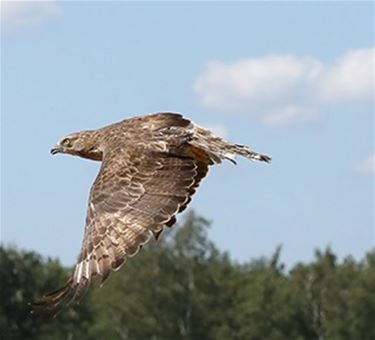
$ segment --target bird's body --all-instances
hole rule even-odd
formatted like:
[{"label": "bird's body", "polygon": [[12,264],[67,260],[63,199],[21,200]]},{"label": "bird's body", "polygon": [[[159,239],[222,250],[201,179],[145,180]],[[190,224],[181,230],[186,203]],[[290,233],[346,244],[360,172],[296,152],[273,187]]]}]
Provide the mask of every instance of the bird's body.
[{"label": "bird's body", "polygon": [[84,236],[81,252],[73,275],[62,288],[48,295],[34,304],[34,312],[47,311],[55,312],[65,302],[71,301],[78,297],[86,287],[98,276],[103,282],[112,270],[117,270],[130,257],[134,256],[143,244],[147,243],[152,236],[158,238],[164,227],[172,227],[176,220],[175,215],[185,209],[201,180],[207,174],[209,166],[227,159],[233,161],[236,155],[267,162],[271,160],[268,156],[258,154],[247,147],[230,143],[214,135],[209,131],[174,113],[158,113],[140,117],[135,117],[95,130],[74,133],[61,140],[51,153],[66,153],[102,162],[102,166],[90,192]]}]

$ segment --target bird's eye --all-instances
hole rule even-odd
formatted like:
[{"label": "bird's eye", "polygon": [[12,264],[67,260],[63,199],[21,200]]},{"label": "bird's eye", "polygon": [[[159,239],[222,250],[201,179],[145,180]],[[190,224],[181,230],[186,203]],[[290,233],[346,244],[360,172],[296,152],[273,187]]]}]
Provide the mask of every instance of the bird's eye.
[{"label": "bird's eye", "polygon": [[65,138],[61,143],[62,145],[67,147],[71,146],[71,140],[69,138]]}]

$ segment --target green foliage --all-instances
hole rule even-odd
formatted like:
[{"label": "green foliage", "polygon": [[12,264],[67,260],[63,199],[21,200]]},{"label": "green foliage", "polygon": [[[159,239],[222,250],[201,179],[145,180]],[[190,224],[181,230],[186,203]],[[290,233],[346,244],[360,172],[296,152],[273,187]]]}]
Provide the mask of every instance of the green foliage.
[{"label": "green foliage", "polygon": [[67,271],[56,261],[49,259],[44,261],[40,256],[33,252],[18,251],[17,249],[0,247],[0,292],[1,296],[0,313],[0,328],[1,339],[10,339],[15,340],[20,339],[81,339],[85,329],[91,321],[89,310],[85,307],[87,303],[73,308],[63,313],[57,318],[50,316],[36,317],[30,314],[30,308],[29,303],[37,300],[44,294],[57,288],[66,279]]},{"label": "green foliage", "polygon": [[1,339],[192,339],[276,339],[375,339],[375,250],[369,253],[363,261],[357,262],[350,257],[339,263],[330,249],[316,252],[315,260],[309,264],[297,264],[287,273],[280,261],[280,247],[268,258],[262,258],[243,264],[237,264],[231,261],[226,253],[219,251],[207,236],[208,221],[190,212],[182,225],[167,231],[160,239],[144,247],[137,257],[129,260],[121,270],[112,274],[103,287],[95,289],[84,297],[80,304],[63,311],[57,318],[39,317],[29,314],[28,302],[33,301],[63,284],[69,273],[56,261],[42,258],[33,252],[26,252],[11,248],[0,247],[0,283],[1,287],[0,321]]},{"label": "green foliage", "polygon": [[[93,296],[97,306],[97,324],[92,330],[92,335],[99,334],[99,338],[110,335],[114,338],[137,339],[209,339],[211,329],[225,321],[220,319],[220,314],[217,308],[225,308],[226,304],[225,287],[225,281],[233,270],[226,255],[221,255],[207,239],[205,229],[208,222],[191,214],[186,219],[183,228],[176,228],[167,235],[163,235],[166,241],[159,241],[144,248],[135,261],[129,261],[126,265],[126,270],[114,275],[104,288],[96,291]],[[111,291],[111,298],[107,296]]]}]

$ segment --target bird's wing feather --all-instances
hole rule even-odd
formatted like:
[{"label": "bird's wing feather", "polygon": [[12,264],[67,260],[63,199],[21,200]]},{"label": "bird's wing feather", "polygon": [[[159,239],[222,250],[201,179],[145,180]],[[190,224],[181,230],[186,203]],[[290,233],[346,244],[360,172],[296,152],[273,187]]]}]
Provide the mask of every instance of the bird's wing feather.
[{"label": "bird's wing feather", "polygon": [[188,147],[188,152],[180,156],[142,146],[142,150],[136,147],[115,150],[109,155],[104,157],[103,163],[99,173],[91,189],[89,200],[84,237],[80,255],[73,275],[61,289],[54,292],[34,304],[34,312],[48,311],[53,313],[59,310],[61,306],[79,297],[96,277],[100,277],[103,282],[112,270],[116,270],[130,257],[134,256],[153,234],[157,239],[164,226],[172,226],[175,221],[175,214],[185,209],[201,179],[207,174],[208,166],[212,163],[207,154],[193,147]]},{"label": "bird's wing feather", "polygon": [[267,156],[258,154],[244,146],[231,144],[175,113],[160,113],[142,117],[135,117],[102,129],[105,147],[102,166],[90,192],[84,237],[81,252],[73,275],[62,288],[50,294],[34,304],[34,312],[49,311],[55,313],[63,305],[78,298],[96,277],[100,277],[103,282],[113,270],[117,270],[130,257],[134,256],[139,250],[153,235],[157,238],[165,226],[171,226],[176,222],[175,215],[185,209],[201,180],[208,173],[208,166],[226,159],[232,160],[235,155],[268,162],[272,160]]}]

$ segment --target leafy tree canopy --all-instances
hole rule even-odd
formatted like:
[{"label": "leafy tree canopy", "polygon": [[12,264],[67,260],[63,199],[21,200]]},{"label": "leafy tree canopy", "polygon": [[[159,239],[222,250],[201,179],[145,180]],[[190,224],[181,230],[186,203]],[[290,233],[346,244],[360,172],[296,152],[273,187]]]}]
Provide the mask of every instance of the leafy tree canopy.
[{"label": "leafy tree canopy", "polygon": [[241,264],[231,261],[228,254],[217,249],[207,236],[208,221],[191,212],[179,226],[165,232],[162,238],[144,247],[137,257],[129,260],[121,270],[113,274],[103,287],[94,289],[85,296],[79,304],[65,310],[55,318],[48,316],[31,316],[28,303],[61,285],[72,270],[63,268],[58,261],[44,258],[34,252],[21,251],[13,247],[0,247],[0,329],[1,339],[163,339],[268,339],[375,339],[375,249],[368,253],[364,260],[356,261],[349,257],[339,264],[332,250],[316,251],[315,260],[309,264],[297,264],[287,273],[280,261],[281,246],[269,258],[264,257]]}]

